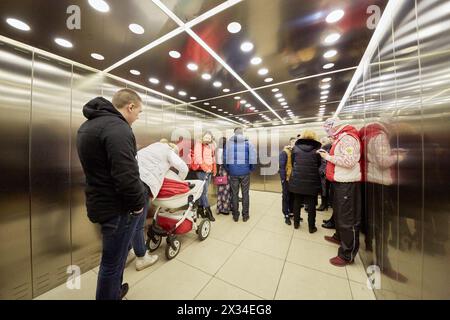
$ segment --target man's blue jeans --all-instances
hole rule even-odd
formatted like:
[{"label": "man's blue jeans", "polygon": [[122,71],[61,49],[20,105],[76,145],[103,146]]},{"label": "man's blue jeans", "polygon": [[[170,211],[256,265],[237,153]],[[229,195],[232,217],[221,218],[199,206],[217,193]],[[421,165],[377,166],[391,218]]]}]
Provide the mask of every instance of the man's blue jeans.
[{"label": "man's blue jeans", "polygon": [[106,222],[101,224],[101,230],[103,238],[103,247],[100,268],[98,276],[96,296],[96,300],[120,300],[121,287],[123,278],[123,274],[128,253],[129,246],[135,232],[137,224],[144,214],[142,213],[136,216],[129,214],[122,214]]},{"label": "man's blue jeans", "polygon": [[131,249],[131,244],[133,248],[136,256],[139,257],[144,257],[146,253],[147,249],[145,243],[145,235],[144,237],[145,226],[147,215],[148,209],[150,205],[150,200],[148,196],[146,196],[146,200],[144,208],[144,214],[141,214],[143,215],[139,217],[139,220],[136,227],[136,231],[131,242],[130,248],[128,249]]}]

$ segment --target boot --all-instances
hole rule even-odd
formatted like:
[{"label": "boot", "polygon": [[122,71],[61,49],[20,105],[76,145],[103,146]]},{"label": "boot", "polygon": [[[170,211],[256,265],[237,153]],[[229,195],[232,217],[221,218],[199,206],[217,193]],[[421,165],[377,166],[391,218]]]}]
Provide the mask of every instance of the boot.
[{"label": "boot", "polygon": [[203,218],[205,218],[205,215],[203,206],[200,206],[200,204],[197,208],[197,216]]},{"label": "boot", "polygon": [[205,207],[206,219],[207,217],[210,221],[214,222],[215,220],[215,218],[214,218],[211,210],[210,207]]},{"label": "boot", "polygon": [[322,199],[320,207],[315,210],[318,211],[326,211],[328,210],[328,206],[327,202],[328,202],[326,197],[322,197]]},{"label": "boot", "polygon": [[291,225],[291,221],[289,217],[290,216],[286,216],[285,218],[285,222],[287,225]]}]

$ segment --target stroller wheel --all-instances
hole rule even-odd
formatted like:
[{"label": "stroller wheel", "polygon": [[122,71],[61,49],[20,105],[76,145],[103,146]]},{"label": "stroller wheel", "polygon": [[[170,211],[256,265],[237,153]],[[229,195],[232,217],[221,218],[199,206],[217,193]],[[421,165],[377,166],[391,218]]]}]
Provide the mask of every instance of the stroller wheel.
[{"label": "stroller wheel", "polygon": [[150,236],[147,240],[146,245],[149,251],[152,252],[153,252],[158,249],[162,241],[162,237],[158,235],[153,235],[152,239]]},{"label": "stroller wheel", "polygon": [[207,219],[203,220],[202,221],[198,227],[197,231],[200,241],[202,241],[206,239],[209,235],[211,228],[211,222]]},{"label": "stroller wheel", "polygon": [[[177,239],[173,239],[171,244],[169,241],[166,246],[165,253],[167,259],[170,260],[176,257],[180,251],[181,247],[181,242]],[[172,248],[172,245],[173,245],[174,248]]]}]

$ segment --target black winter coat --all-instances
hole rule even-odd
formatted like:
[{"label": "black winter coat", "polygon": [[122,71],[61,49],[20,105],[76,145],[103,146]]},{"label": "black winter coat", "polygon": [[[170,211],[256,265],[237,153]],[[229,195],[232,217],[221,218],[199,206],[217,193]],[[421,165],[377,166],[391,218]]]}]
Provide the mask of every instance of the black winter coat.
[{"label": "black winter coat", "polygon": [[[319,170],[321,180],[322,188],[322,195],[326,195],[327,194],[326,191],[327,184],[326,183],[326,170],[327,162],[325,159],[321,158],[321,164]],[[323,149],[328,152],[330,152],[332,146],[331,144],[327,144],[321,147]]]},{"label": "black winter coat", "polygon": [[315,152],[322,147],[320,143],[314,140],[306,139],[299,139],[296,143],[292,155],[293,167],[291,176],[289,182],[289,191],[297,194],[317,196],[321,189],[321,184],[319,172],[319,168],[321,163],[321,156]]},{"label": "black winter coat", "polygon": [[86,204],[89,219],[93,222],[103,223],[118,215],[140,210],[145,204],[144,185],[140,179],[138,165],[136,158],[137,152],[135,137],[130,126],[125,119],[108,100],[98,97],[87,103],[83,109],[83,114],[88,120],[82,124],[78,131],[77,138],[77,150],[86,178]]}]

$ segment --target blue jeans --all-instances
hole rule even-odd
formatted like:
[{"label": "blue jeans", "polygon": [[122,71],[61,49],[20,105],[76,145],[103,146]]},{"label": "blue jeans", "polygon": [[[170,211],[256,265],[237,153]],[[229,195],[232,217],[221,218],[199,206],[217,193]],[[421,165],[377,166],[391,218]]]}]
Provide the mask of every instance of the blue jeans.
[{"label": "blue jeans", "polygon": [[199,205],[203,207],[209,207],[208,195],[208,191],[210,180],[211,178],[210,173],[203,172],[201,171],[196,171],[197,179],[201,180],[205,180],[205,178],[208,174],[209,176],[207,180],[206,180],[204,185],[202,194],[199,200]]},{"label": "blue jeans", "polygon": [[147,249],[145,243],[144,231],[147,215],[148,209],[150,205],[150,200],[148,196],[146,196],[146,201],[144,207],[144,214],[141,215],[137,224],[135,233],[132,240],[132,246],[137,257],[144,257],[146,253]]},{"label": "blue jeans", "polygon": [[122,214],[106,222],[101,224],[102,240],[103,244],[102,255],[98,277],[96,296],[96,300],[120,300],[120,295],[123,276],[129,246],[132,239],[138,223],[144,214],[136,216],[129,214]]}]

